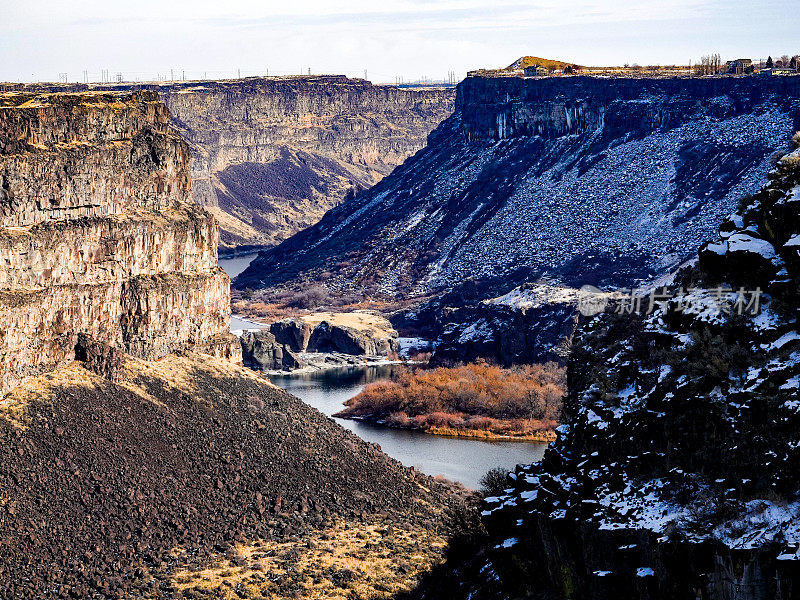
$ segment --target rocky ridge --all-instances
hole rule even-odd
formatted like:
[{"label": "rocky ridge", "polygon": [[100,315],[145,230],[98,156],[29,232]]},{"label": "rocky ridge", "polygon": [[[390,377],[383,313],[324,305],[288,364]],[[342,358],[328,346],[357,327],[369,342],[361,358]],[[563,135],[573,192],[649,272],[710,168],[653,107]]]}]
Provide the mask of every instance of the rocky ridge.
[{"label": "rocky ridge", "polygon": [[387,358],[399,351],[398,335],[389,321],[375,314],[358,312],[344,314],[324,313],[314,313],[301,317],[284,319],[273,323],[263,329],[243,332],[240,337],[244,365],[260,370],[294,370],[316,365],[328,366],[358,364],[370,359]]},{"label": "rocky ridge", "polygon": [[170,125],[169,113],[154,92],[43,93],[25,92],[0,94],[0,321],[4,332],[0,339],[1,395],[29,378],[67,364],[75,358],[79,335],[148,360],[192,346],[236,360],[239,354],[229,330],[229,279],[217,266],[218,233],[213,217],[190,202],[189,148]]}]

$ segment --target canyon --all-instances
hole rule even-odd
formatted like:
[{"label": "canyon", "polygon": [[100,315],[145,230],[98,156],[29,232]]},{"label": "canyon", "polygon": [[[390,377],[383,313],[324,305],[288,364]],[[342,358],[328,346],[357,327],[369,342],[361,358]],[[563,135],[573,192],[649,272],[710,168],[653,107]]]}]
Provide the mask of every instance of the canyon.
[{"label": "canyon", "polygon": [[412,304],[391,316],[394,325],[438,339],[442,359],[484,357],[505,364],[564,357],[576,320],[576,290],[585,285],[633,290],[673,271],[690,258],[741,200],[756,192],[800,125],[800,78],[607,78],[580,76],[560,78],[468,77],[458,86],[455,112],[430,135],[428,145],[368,191],[334,208],[317,224],[264,252],[234,281],[234,287],[263,289],[266,298],[275,290],[300,289],[322,282],[332,296],[354,296]]},{"label": "canyon", "polygon": [[[474,512],[469,493],[407,468],[241,365],[242,345],[230,332],[230,281],[217,265],[219,237],[215,216],[192,200],[192,169],[198,169],[197,199],[247,222],[247,215],[219,195],[254,189],[259,201],[291,196],[268,188],[288,172],[307,183],[313,148],[328,139],[318,123],[310,127],[307,147],[264,151],[246,124],[225,145],[181,124],[154,90],[0,92],[0,519],[0,594],[10,597],[146,597],[372,595],[424,598],[673,598],[790,599],[800,583],[798,388],[800,377],[800,135],[800,78],[639,79],[470,77],[458,86],[455,113],[430,134],[427,145],[368,190],[352,194],[319,222],[259,256],[235,283],[250,296],[321,284],[329,294],[396,301],[395,327],[426,328],[438,338],[439,361],[490,359],[510,364],[556,358],[567,365],[567,391],[559,434],[540,463],[518,466]],[[285,355],[312,349],[388,355],[396,349],[397,333],[388,322],[365,310],[345,317],[322,312],[276,323],[263,333],[243,334],[245,359],[262,367],[286,367]],[[210,115],[241,87],[268,85],[259,80],[172,88],[174,110]],[[615,290],[650,285],[670,296],[646,315],[627,310]],[[344,152],[355,165],[388,165],[355,140]],[[738,314],[738,290],[758,290],[761,310]],[[606,310],[591,316],[576,309],[586,293],[603,295]],[[338,170],[322,161],[310,167],[322,181]],[[359,169],[347,166],[336,186],[351,187]],[[200,149],[215,147],[221,155],[204,163]],[[246,175],[227,178],[228,160]],[[289,95],[273,92],[277,113]],[[394,140],[397,157],[413,147]],[[233,234],[231,246],[257,240]],[[254,166],[277,159],[277,172]],[[248,124],[248,108],[235,118]]]},{"label": "canyon", "polygon": [[[241,364],[241,343],[230,331],[230,280],[217,264],[219,230],[213,215],[191,200],[190,148],[173,126],[168,109],[153,90],[57,92],[24,90],[0,93],[0,469],[0,596],[7,598],[163,597],[246,596],[288,597],[312,592],[345,599],[353,590],[395,592],[411,589],[420,573],[441,560],[448,529],[445,508],[465,502],[457,488],[408,469]],[[389,551],[403,569],[395,570],[385,559]],[[298,557],[303,557],[303,575],[297,575]]]},{"label": "canyon", "polygon": [[214,214],[220,224],[222,249],[228,250],[247,245],[274,245],[319,220],[331,207],[369,188],[425,145],[427,134],[453,111],[454,91],[446,88],[408,89],[339,76],[302,76],[277,78],[250,78],[239,81],[176,83],[157,86],[173,117],[173,122],[189,144],[192,154],[193,200]]},{"label": "canyon", "polygon": [[326,272],[325,285],[335,292],[357,292],[379,297],[423,297],[453,288],[470,279],[481,282],[502,281],[506,289],[543,277],[575,287],[585,284],[628,287],[676,268],[708,237],[742,197],[757,191],[778,154],[786,151],[800,115],[798,78],[640,79],[579,77],[563,78],[469,77],[458,86],[455,112],[431,134],[428,145],[373,188],[334,209],[316,225],[264,253],[239,277],[236,285],[254,287],[277,286]]},{"label": "canyon", "polygon": [[330,208],[372,186],[425,145],[428,134],[454,110],[455,93],[452,87],[407,87],[378,84],[337,75],[256,77],[233,80],[177,81],[156,83],[82,84],[0,84],[0,91],[76,92],[93,91],[127,92],[143,90],[156,91],[169,110],[172,125],[189,145],[191,155],[192,199],[215,216],[220,228],[220,250],[229,253],[276,244],[319,220]]}]

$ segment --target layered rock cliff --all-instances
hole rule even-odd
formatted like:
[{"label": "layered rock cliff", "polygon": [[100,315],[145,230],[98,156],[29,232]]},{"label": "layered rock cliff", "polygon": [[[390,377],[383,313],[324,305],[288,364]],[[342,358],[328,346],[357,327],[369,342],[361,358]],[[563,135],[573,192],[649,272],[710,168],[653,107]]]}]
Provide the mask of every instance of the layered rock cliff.
[{"label": "layered rock cliff", "polygon": [[258,78],[234,81],[159,85],[158,90],[173,115],[174,123],[188,141],[192,151],[193,199],[213,213],[220,221],[222,247],[275,244],[317,221],[330,208],[374,184],[425,145],[426,135],[453,111],[454,91],[447,89],[414,90],[372,85],[367,81],[337,76]]},{"label": "layered rock cliff", "polygon": [[80,336],[148,360],[194,345],[206,352],[237,358],[237,351],[229,332],[229,279],[217,266],[217,229],[213,217],[190,201],[189,148],[170,124],[169,112],[153,91],[127,93],[7,93],[0,95],[0,329],[0,395],[29,378],[54,369],[74,359]]},{"label": "layered rock cliff", "polygon": [[261,255],[239,279],[239,286],[273,286],[326,273],[325,285],[335,291],[394,297],[423,296],[452,288],[467,280],[505,280],[506,288],[547,275],[555,284],[630,286],[669,271],[689,257],[745,195],[755,192],[763,182],[777,154],[785,152],[800,115],[800,78],[636,79],[578,77],[537,79],[469,77],[458,86],[455,113],[431,134],[428,145],[377,185],[331,211],[320,223]]}]

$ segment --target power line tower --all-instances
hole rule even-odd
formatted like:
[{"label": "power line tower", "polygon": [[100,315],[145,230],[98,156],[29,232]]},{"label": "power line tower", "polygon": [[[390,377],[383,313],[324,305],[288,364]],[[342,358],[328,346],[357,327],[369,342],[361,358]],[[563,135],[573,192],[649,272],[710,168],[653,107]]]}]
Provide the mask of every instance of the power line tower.
[{"label": "power line tower", "polygon": [[117,83],[122,83],[123,81],[123,75],[121,72],[117,72],[116,75],[116,79]]},{"label": "power line tower", "polygon": [[83,72],[84,82],[86,84],[88,84],[88,70],[84,70]]},{"label": "power line tower", "polygon": [[66,72],[63,72],[59,73],[59,81],[62,83],[67,83],[67,79],[68,75]]},{"label": "power line tower", "polygon": [[364,69],[364,80],[368,80],[367,69]]}]

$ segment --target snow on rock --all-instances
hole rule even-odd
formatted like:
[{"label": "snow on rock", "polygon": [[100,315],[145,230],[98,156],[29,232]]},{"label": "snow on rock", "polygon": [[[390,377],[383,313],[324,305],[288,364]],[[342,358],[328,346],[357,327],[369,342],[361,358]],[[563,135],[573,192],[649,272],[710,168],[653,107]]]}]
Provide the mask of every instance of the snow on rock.
[{"label": "snow on rock", "polygon": [[774,247],[768,242],[746,234],[734,234],[728,238],[727,244],[729,252],[745,252],[758,254],[770,261],[776,255]]}]

